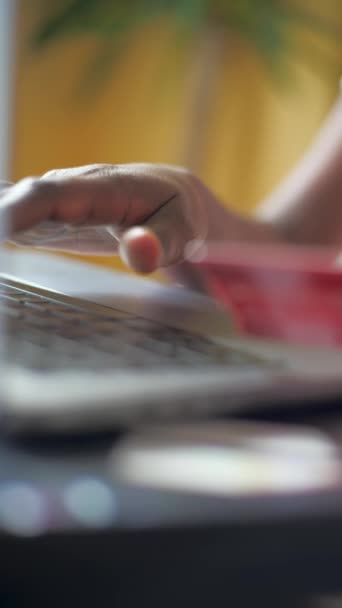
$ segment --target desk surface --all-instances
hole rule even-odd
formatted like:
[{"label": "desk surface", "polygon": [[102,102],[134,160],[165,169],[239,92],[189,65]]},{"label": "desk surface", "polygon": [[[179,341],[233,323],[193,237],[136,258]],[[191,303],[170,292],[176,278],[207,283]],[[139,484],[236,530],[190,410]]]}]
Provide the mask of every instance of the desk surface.
[{"label": "desk surface", "polygon": [[[36,530],[37,534],[1,537],[2,555],[7,558],[0,560],[0,578],[5,596],[19,586],[31,593],[33,588],[39,588],[45,599],[52,590],[60,605],[66,605],[65,593],[75,593],[78,599],[82,589],[83,605],[98,592],[115,602],[115,606],[133,608],[141,598],[147,599],[145,605],[167,608],[211,605],[208,601],[215,596],[215,606],[226,606],[228,600],[240,598],[234,606],[289,606],[295,608],[294,595],[342,591],[341,569],[342,555],[342,496],[321,526],[307,502],[307,510],[296,516],[295,527],[270,525],[265,533],[264,519],[251,521],[243,529],[239,523],[239,512],[227,519],[227,502],[217,500],[202,501],[195,510],[193,501],[182,500],[179,496],[117,487],[113,487],[115,522],[90,527],[81,511],[68,512],[68,505],[55,498],[65,496],[65,488],[79,479],[97,479],[106,484],[112,481],[105,478],[104,465],[117,439],[113,436],[42,440],[20,441],[3,440],[0,445],[0,480],[15,479],[40,491],[60,526],[59,530]],[[325,428],[332,428],[335,437],[342,438],[342,422],[334,412],[330,418],[315,420],[315,424]],[[284,513],[291,508],[291,503],[282,505]],[[173,520],[168,520],[165,514],[173,513]],[[290,599],[283,598],[285,593],[293,593]],[[259,598],[257,603],[251,604],[252,598]],[[49,595],[49,607],[54,605]]]}]

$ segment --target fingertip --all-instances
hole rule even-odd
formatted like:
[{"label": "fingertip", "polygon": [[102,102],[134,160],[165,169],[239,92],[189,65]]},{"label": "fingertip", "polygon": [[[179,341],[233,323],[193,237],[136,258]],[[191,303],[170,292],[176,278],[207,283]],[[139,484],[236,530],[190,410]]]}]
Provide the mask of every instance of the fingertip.
[{"label": "fingertip", "polygon": [[119,251],[121,257],[126,264],[135,271],[142,274],[148,274],[153,272],[160,267],[162,256],[162,246],[157,236],[150,230],[144,227],[133,227],[126,231],[120,240]]}]

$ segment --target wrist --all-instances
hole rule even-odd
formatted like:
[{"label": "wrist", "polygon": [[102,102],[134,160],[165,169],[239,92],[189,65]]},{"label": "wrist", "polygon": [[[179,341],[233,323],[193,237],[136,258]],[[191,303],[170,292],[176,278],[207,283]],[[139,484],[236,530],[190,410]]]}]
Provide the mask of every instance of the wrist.
[{"label": "wrist", "polygon": [[249,217],[242,216],[235,212],[223,207],[219,202],[215,200],[208,205],[208,221],[209,227],[207,241],[221,241],[261,243],[283,243],[287,241],[287,237],[276,223],[255,216]]}]

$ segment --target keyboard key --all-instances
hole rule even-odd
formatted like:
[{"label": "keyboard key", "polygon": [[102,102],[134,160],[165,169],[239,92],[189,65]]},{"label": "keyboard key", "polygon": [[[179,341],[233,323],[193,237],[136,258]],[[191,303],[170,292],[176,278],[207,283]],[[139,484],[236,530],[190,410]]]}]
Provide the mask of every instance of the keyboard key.
[{"label": "keyboard key", "polygon": [[6,320],[8,355],[12,361],[30,369],[47,370],[79,369],[120,371],[130,369],[153,369],[157,367],[206,367],[210,365],[237,365],[258,366],[262,363],[236,349],[231,349],[204,337],[173,328],[121,311],[110,310],[110,315],[100,309],[98,314],[92,309],[87,310],[87,303],[82,310],[73,305],[72,301],[68,304],[37,295],[20,291],[0,292],[0,313]]}]

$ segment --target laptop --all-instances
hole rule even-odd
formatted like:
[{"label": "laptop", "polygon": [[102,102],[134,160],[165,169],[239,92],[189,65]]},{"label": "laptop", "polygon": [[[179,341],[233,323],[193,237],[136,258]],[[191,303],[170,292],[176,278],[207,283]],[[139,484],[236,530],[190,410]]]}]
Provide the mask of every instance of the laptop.
[{"label": "laptop", "polygon": [[[339,391],[342,352],[326,349],[291,348],[265,341],[242,338],[234,333],[229,315],[212,300],[179,287],[172,287],[65,258],[23,250],[2,250],[0,254],[0,363],[4,380],[0,388],[2,428],[14,433],[37,432],[56,432],[69,433],[134,425],[140,422],[232,415],[261,407],[278,407]],[[15,3],[6,0],[0,4],[1,45],[0,62],[1,125],[11,125],[13,58],[12,48],[16,14]],[[8,128],[0,142],[0,177],[9,177],[10,133]]]},{"label": "laptop", "polygon": [[297,347],[243,337],[236,334],[226,311],[211,299],[178,286],[170,286],[120,272],[116,272],[59,256],[20,249],[1,253],[0,283],[1,355],[4,381],[1,388],[1,412],[3,428],[16,433],[71,433],[127,427],[141,423],[204,418],[249,412],[259,408],[297,406],[300,401],[311,402],[322,395],[335,394],[340,390],[340,372],[342,364],[342,352],[331,349]]}]

